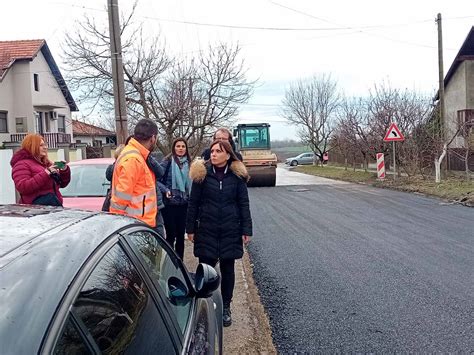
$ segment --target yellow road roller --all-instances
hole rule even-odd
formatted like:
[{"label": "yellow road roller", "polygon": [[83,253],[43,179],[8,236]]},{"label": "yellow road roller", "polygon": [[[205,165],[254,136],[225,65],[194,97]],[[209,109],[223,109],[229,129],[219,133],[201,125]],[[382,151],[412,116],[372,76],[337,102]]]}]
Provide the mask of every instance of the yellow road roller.
[{"label": "yellow road roller", "polygon": [[250,177],[248,186],[260,187],[267,186],[275,186],[276,178],[277,156],[271,152],[270,135],[269,129],[271,124],[265,123],[252,123],[250,124],[240,124],[233,130],[234,140],[236,142],[237,150],[241,153],[244,163],[248,170]]}]

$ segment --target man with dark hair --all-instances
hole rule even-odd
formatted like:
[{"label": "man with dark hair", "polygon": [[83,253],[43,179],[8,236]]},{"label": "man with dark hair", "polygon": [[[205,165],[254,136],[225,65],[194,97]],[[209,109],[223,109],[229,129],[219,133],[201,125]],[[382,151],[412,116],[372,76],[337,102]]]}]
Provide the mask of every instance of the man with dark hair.
[{"label": "man with dark hair", "polygon": [[156,123],[148,119],[142,119],[136,125],[133,136],[120,154],[116,161],[112,181],[110,212],[131,216],[141,220],[152,227],[156,226],[157,203],[155,175],[148,166],[146,161],[150,153],[153,149],[156,143],[158,130]]},{"label": "man with dark hair", "polygon": [[[156,138],[158,132],[158,128],[155,122],[151,120],[147,119],[143,119],[139,121],[135,127],[133,136],[137,141],[141,142],[145,142],[151,138],[153,135]],[[156,140],[153,143],[153,147],[155,146]]]}]

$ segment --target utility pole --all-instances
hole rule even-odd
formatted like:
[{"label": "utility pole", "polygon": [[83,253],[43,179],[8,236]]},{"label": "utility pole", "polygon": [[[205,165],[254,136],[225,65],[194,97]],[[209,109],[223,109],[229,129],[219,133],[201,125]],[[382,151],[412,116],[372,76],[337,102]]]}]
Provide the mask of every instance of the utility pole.
[{"label": "utility pole", "polygon": [[439,109],[439,119],[440,137],[444,143],[446,137],[445,132],[446,128],[445,113],[445,103],[444,80],[443,55],[442,30],[442,22],[441,13],[438,13],[436,21],[438,30],[438,52],[439,74],[439,104],[440,102]]},{"label": "utility pole", "polygon": [[114,97],[115,119],[116,124],[117,144],[123,144],[128,136],[127,117],[123,71],[122,50],[120,32],[120,27],[118,5],[118,0],[108,0],[108,6],[109,27],[110,39],[110,44],[112,67],[113,89]]}]

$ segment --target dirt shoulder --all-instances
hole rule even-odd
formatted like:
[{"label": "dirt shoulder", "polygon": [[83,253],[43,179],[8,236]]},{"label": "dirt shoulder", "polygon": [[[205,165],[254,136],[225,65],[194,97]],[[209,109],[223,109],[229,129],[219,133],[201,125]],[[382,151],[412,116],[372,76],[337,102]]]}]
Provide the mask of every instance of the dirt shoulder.
[{"label": "dirt shoulder", "polygon": [[403,176],[399,177],[394,181],[393,176],[389,176],[383,181],[378,180],[375,172],[354,171],[351,169],[345,170],[344,168],[328,166],[323,167],[315,166],[298,166],[295,171],[318,176],[334,179],[357,183],[367,184],[376,187],[423,194],[442,198],[450,202],[462,204],[466,206],[474,207],[474,180],[468,181],[463,178],[452,176],[444,179],[441,183],[437,184],[431,177],[412,176],[412,177]]},{"label": "dirt shoulder", "polygon": [[[232,305],[232,312],[233,324],[229,327],[224,328],[224,354],[275,354],[277,353],[272,341],[271,330],[268,319],[260,299],[257,288],[253,279],[253,272],[248,253],[246,251],[243,258],[236,261],[235,268],[236,280]],[[199,261],[193,255],[193,244],[186,240],[184,261],[188,269],[194,271]]]}]

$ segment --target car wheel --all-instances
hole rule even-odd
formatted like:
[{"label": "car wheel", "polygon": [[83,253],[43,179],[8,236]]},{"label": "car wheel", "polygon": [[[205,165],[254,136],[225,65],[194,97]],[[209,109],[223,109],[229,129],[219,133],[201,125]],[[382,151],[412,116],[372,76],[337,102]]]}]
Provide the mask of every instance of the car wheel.
[{"label": "car wheel", "polygon": [[292,162],[291,160],[290,166],[297,166],[298,165],[298,161],[297,160],[293,160]]}]

